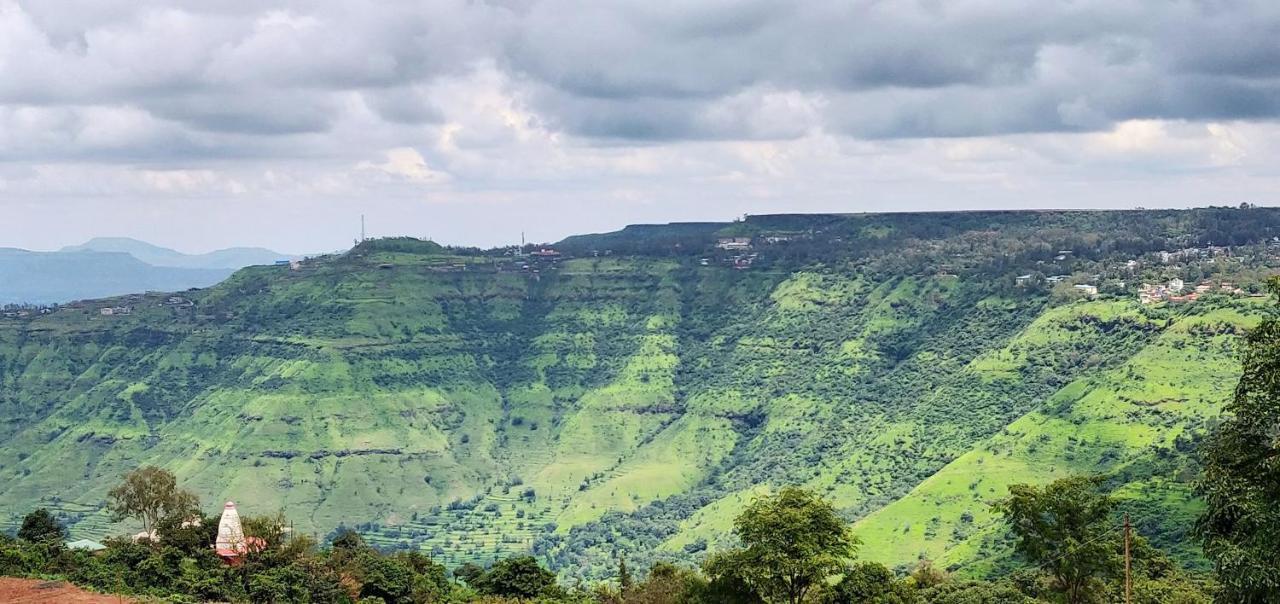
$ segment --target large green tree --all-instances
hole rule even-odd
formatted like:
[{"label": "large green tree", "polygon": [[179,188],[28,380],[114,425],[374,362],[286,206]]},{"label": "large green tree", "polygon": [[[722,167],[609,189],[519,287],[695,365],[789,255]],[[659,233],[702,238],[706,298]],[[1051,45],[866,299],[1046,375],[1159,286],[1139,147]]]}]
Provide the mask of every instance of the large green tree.
[{"label": "large green tree", "polygon": [[653,564],[644,580],[634,581],[624,590],[620,590],[617,598],[612,600],[608,597],[597,597],[599,604],[608,604],[612,601],[624,604],[697,604],[714,601],[718,604],[730,604],[731,601],[698,598],[705,593],[706,582],[694,571],[663,562]]},{"label": "large green tree", "polygon": [[192,492],[177,487],[175,476],[167,470],[154,466],[147,466],[132,471],[124,475],[122,483],[108,492],[108,506],[117,521],[133,516],[142,522],[144,532],[150,533],[164,516],[171,515],[182,517],[199,514],[199,500]]},{"label": "large green tree", "polygon": [[1061,593],[1068,604],[1080,604],[1093,601],[1105,590],[1105,579],[1114,576],[1120,566],[1117,550],[1117,534],[1111,522],[1114,504],[1110,497],[1099,492],[1100,480],[1095,477],[1075,476],[1057,480],[1043,487],[1021,484],[1011,486],[1009,497],[995,504],[1017,539],[1015,550],[1032,563],[1037,565],[1053,579],[1055,589]]},{"label": "large green tree", "polygon": [[842,578],[823,598],[824,604],[857,604],[891,602],[904,599],[897,593],[912,589],[898,581],[893,571],[881,564],[873,562],[863,562],[853,564],[844,570]]},{"label": "large green tree", "polygon": [[530,599],[555,594],[557,586],[555,574],[545,569],[530,555],[503,559],[497,562],[471,585],[483,594],[512,598]]},{"label": "large green tree", "polygon": [[[1206,556],[1214,563],[1221,584],[1220,601],[1247,604],[1280,601],[1280,321],[1274,312],[1245,336],[1242,361],[1243,371],[1232,401],[1225,408],[1226,418],[1209,439],[1204,450],[1204,465],[1199,487],[1207,505],[1197,525]],[[1280,278],[1273,277],[1267,284],[1274,295],[1280,296]]]},{"label": "large green tree", "polygon": [[25,516],[17,533],[18,538],[31,542],[42,543],[58,542],[62,540],[66,533],[65,529],[47,509],[41,507]]},{"label": "large green tree", "polygon": [[776,495],[756,498],[734,521],[734,531],[743,546],[715,555],[707,561],[706,570],[713,580],[730,577],[742,580],[767,602],[797,604],[804,601],[811,591],[842,571],[855,553],[858,541],[833,506],[815,494],[800,488],[788,487],[780,490]]}]

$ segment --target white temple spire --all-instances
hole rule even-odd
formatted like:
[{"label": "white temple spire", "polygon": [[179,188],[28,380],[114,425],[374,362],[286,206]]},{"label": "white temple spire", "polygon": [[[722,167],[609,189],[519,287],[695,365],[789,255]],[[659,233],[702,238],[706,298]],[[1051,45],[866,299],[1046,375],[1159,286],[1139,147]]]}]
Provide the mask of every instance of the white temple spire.
[{"label": "white temple spire", "polygon": [[215,548],[218,554],[224,556],[237,556],[243,554],[245,550],[245,540],[240,519],[234,502],[228,501],[225,505],[219,524]]}]

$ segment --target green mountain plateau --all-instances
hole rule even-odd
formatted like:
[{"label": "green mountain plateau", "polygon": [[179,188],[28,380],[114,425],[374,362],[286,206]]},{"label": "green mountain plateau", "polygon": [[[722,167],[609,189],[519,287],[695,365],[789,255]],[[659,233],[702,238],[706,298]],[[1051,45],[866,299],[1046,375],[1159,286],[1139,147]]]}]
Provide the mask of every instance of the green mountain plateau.
[{"label": "green mountain plateau", "polygon": [[[1206,564],[1187,533],[1201,505],[1191,487],[1198,463],[1192,450],[1215,423],[1239,376],[1238,337],[1273,307],[1259,285],[1280,263],[1280,210],[1244,207],[1195,210],[752,216],[736,222],[639,226],[526,250],[450,248],[410,238],[376,239],[299,265],[246,267],[214,287],[176,294],[137,294],[0,318],[0,521],[12,526],[34,507],[48,507],[70,523],[73,539],[138,530],[111,522],[103,506],[106,491],[129,469],[151,463],[170,469],[211,508],[230,498],[247,514],[284,510],[300,530],[322,536],[347,525],[383,547],[419,549],[450,565],[529,551],[565,576],[592,578],[611,574],[621,553],[637,568],[657,559],[693,560],[727,543],[731,521],[755,494],[788,485],[806,486],[838,505],[864,543],[860,557],[899,567],[927,558],[961,574],[986,575],[1009,567],[1012,542],[989,506],[1017,482],[1043,483],[1069,474],[1101,473],[1142,534],[1190,568]],[[1139,288],[1178,279],[1195,298],[1140,303]]]}]

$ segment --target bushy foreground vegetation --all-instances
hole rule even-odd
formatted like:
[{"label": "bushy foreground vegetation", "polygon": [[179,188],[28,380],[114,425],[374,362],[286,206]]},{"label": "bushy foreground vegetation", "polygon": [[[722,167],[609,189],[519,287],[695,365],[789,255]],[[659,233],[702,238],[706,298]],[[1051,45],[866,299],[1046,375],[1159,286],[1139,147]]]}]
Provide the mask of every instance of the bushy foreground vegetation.
[{"label": "bushy foreground vegetation", "polygon": [[[1021,485],[998,506],[1019,539],[1019,549],[1033,565],[997,581],[961,580],[924,561],[903,577],[880,564],[856,560],[860,543],[829,503],[807,491],[791,487],[753,501],[733,523],[739,545],[714,554],[698,569],[658,562],[638,579],[620,558],[616,582],[564,586],[532,556],[502,558],[487,568],[467,563],[450,571],[420,552],[384,553],[368,545],[355,532],[343,531],[322,548],[307,536],[287,536],[284,516],[245,518],[245,533],[263,542],[230,564],[213,553],[218,520],[177,508],[155,522],[156,540],[111,539],[99,553],[65,549],[63,529],[43,508],[28,515],[16,539],[0,537],[0,574],[61,578],[104,592],[149,596],[174,601],[419,603],[527,601],[614,604],[870,604],[992,604],[1014,602],[1063,601],[1072,604],[1118,600],[1121,587],[1120,535],[1108,527],[1115,519],[1110,498],[1098,493],[1094,479],[1071,477],[1041,489]],[[1212,584],[1182,574],[1168,558],[1139,538],[1132,543],[1136,603],[1210,602]],[[148,502],[122,511],[139,519],[186,496],[160,485]],[[145,468],[141,473],[163,480],[163,472]]]}]

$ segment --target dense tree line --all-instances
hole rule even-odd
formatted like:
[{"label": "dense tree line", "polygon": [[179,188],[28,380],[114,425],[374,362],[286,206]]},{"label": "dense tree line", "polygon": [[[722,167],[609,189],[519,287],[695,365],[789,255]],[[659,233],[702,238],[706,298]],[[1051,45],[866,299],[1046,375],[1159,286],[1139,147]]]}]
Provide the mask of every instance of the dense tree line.
[{"label": "dense tree line", "polygon": [[[566,587],[533,556],[517,556],[499,560],[487,567],[466,563],[450,571],[420,552],[383,552],[367,545],[355,531],[340,531],[323,547],[306,537],[286,535],[284,516],[245,518],[243,531],[258,542],[230,565],[213,552],[218,522],[192,508],[190,494],[172,487],[171,474],[150,467],[131,474],[112,499],[116,512],[152,524],[155,538],[108,540],[106,550],[94,553],[64,547],[65,531],[45,509],[29,513],[16,538],[0,537],[0,575],[62,577],[83,586],[105,592],[163,597],[169,601],[413,603],[516,602],[623,604],[981,604],[1060,601],[1069,604],[1122,601],[1122,534],[1115,532],[1115,502],[1101,491],[1098,478],[1069,477],[1043,487],[1018,485],[997,505],[1016,540],[1016,549],[1028,566],[994,582],[955,578],[924,560],[902,577],[882,565],[857,560],[859,541],[829,503],[809,491],[790,487],[755,499],[733,522],[737,545],[711,555],[699,569],[656,562],[638,580],[621,559],[615,582]],[[1206,578],[1189,576],[1139,536],[1130,540],[1134,603],[1208,603],[1216,586]]]}]

